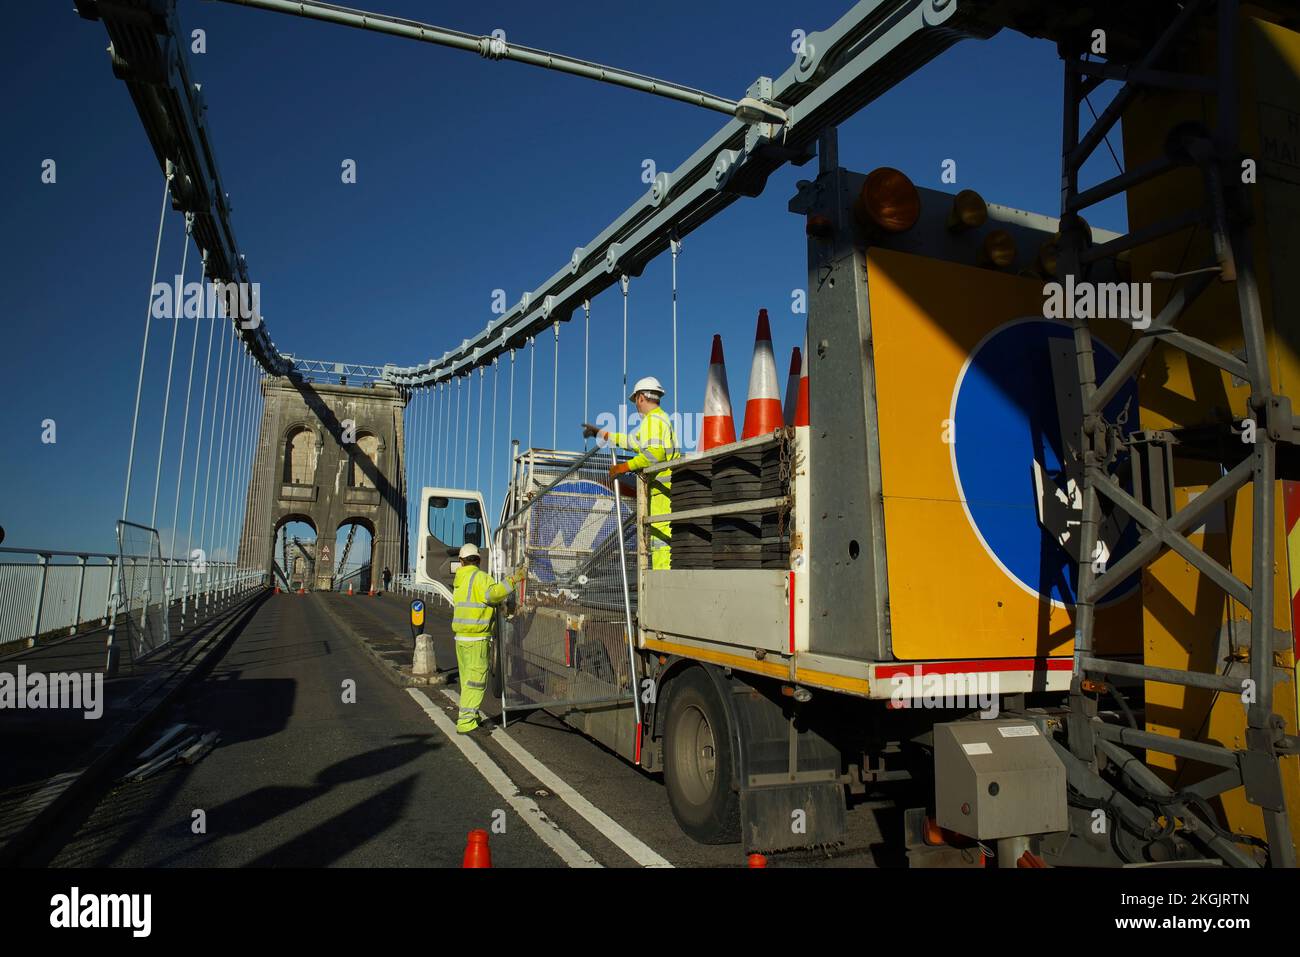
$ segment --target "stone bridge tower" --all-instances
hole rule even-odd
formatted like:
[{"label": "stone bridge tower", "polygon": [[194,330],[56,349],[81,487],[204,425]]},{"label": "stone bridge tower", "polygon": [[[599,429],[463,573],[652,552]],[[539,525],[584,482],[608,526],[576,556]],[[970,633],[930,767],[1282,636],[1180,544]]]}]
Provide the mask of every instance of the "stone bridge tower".
[{"label": "stone bridge tower", "polygon": [[336,570],[335,539],[341,525],[356,523],[370,531],[372,580],[377,582],[385,566],[395,575],[405,570],[407,532],[403,418],[406,396],[385,382],[354,386],[313,383],[297,376],[263,378],[261,386],[265,401],[239,553],[240,565],[273,571],[273,551],[278,530],[289,521],[305,521],[316,530],[315,588],[330,589]]}]

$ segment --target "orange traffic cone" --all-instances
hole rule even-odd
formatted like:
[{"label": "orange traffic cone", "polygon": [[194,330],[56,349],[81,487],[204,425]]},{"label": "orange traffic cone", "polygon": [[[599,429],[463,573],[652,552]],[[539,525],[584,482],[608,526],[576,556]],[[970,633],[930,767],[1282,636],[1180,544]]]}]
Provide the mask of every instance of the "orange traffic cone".
[{"label": "orange traffic cone", "polygon": [[806,359],[803,363],[798,384],[797,398],[794,417],[792,424],[797,427],[805,427],[810,425],[809,393],[810,383],[809,368],[811,364],[807,344],[807,334],[805,331],[803,354]]},{"label": "orange traffic cone", "polygon": [[733,416],[729,395],[721,335],[714,335],[704,403],[704,417],[701,444],[701,451],[736,442]]},{"label": "orange traffic cone", "polygon": [[783,417],[769,323],[766,309],[760,309],[758,319],[742,438],[746,439],[768,434],[783,426]]},{"label": "orange traffic cone", "polygon": [[353,596],[353,587],[351,583],[349,585],[348,592],[348,596]]},{"label": "orange traffic cone", "polygon": [[462,868],[491,868],[491,857],[488,831],[481,829],[476,829],[469,832],[463,859]]},{"label": "orange traffic cone", "polygon": [[792,350],[784,404],[784,421],[786,425],[793,425],[797,408],[798,397],[802,363],[801,349],[795,346]]},{"label": "orange traffic cone", "polygon": [[748,868],[767,868],[767,860],[764,855],[757,853],[748,854],[747,863]]}]

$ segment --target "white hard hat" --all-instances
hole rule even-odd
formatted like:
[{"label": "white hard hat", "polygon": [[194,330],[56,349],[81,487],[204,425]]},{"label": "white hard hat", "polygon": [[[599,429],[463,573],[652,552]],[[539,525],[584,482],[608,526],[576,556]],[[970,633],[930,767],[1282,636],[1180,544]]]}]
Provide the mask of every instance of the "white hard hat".
[{"label": "white hard hat", "polygon": [[652,376],[648,376],[640,379],[636,382],[632,391],[628,398],[630,402],[638,392],[652,392],[657,393],[661,398],[665,393],[665,389],[657,378]]},{"label": "white hard hat", "polygon": [[480,553],[478,547],[472,543],[466,543],[459,548],[459,558],[463,561],[466,559],[479,557]]}]

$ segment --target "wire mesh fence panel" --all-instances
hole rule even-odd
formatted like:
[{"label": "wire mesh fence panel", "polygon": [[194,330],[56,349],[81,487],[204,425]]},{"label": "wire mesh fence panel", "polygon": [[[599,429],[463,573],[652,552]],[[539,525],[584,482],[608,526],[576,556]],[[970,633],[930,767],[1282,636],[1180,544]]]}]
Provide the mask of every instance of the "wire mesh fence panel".
[{"label": "wire mesh fence panel", "polygon": [[118,521],[119,562],[118,567],[118,607],[131,649],[137,659],[166,645],[170,639],[168,617],[167,569],[161,557],[159,536],[156,530],[124,521]]},{"label": "wire mesh fence panel", "polygon": [[[615,460],[612,450],[595,449],[585,455],[531,451],[525,454],[515,499],[524,503],[499,530],[508,563],[527,571],[512,614],[501,622],[499,664],[504,708],[517,709],[631,701],[634,691],[628,648],[627,620],[634,611],[627,602],[634,592],[623,583],[635,581],[634,499],[624,498],[620,508],[608,470]],[[618,547],[621,512],[623,548]]]}]

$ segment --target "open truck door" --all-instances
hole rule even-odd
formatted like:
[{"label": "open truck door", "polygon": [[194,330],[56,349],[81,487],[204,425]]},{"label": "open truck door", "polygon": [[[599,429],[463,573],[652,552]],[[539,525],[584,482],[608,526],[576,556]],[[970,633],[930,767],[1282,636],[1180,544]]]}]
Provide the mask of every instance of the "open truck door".
[{"label": "open truck door", "polygon": [[[442,593],[450,604],[455,575],[460,566],[458,554],[462,545],[472,543],[489,553],[491,534],[486,518],[486,508],[481,494],[475,490],[422,487],[420,495],[418,551],[414,579],[416,585]],[[494,572],[493,561],[488,557],[487,571]]]}]

